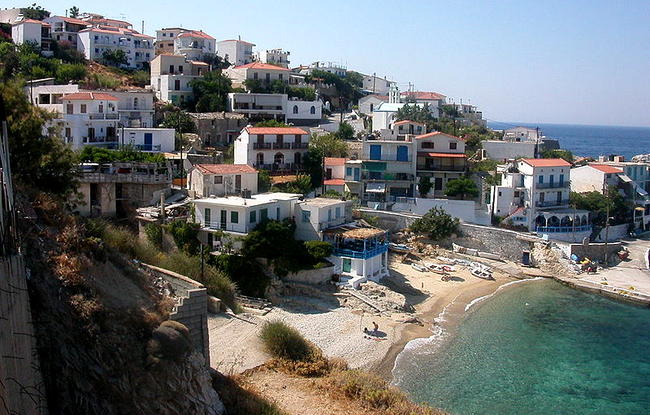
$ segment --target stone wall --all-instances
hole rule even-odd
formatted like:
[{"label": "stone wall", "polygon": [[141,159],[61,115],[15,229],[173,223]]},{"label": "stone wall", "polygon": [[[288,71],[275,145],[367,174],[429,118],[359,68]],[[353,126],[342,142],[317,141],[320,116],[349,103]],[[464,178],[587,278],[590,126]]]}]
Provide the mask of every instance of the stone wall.
[{"label": "stone wall", "polygon": [[331,278],[334,273],[334,266],[333,265],[318,269],[305,270],[301,270],[295,273],[289,273],[285,276],[281,278],[284,281],[297,283],[316,284],[322,284],[326,283],[331,280]]},{"label": "stone wall", "polygon": [[170,314],[170,320],[178,321],[189,328],[195,350],[202,352],[208,366],[210,365],[209,342],[209,336],[207,324],[208,300],[207,289],[200,283],[177,273],[167,270],[146,264],[141,264],[141,268],[146,272],[152,275],[163,279],[170,284],[172,295],[176,298],[177,302]]},{"label": "stone wall", "polygon": [[532,251],[535,242],[541,240],[532,235],[504,229],[471,224],[460,224],[460,235],[449,237],[439,244],[449,247],[453,243],[466,247],[499,255],[502,258],[517,262],[522,260],[523,251]]},{"label": "stone wall", "polygon": [[412,222],[421,216],[407,213],[384,211],[380,211],[364,208],[360,208],[359,211],[369,216],[378,218],[378,227],[393,232],[409,227]]},{"label": "stone wall", "polygon": [[608,242],[617,241],[623,238],[629,237],[629,233],[628,230],[631,224],[623,224],[619,225],[609,226],[609,229],[607,231],[604,227],[594,241],[599,242],[604,242],[607,237]]},{"label": "stone wall", "polygon": [[587,257],[594,260],[603,261],[605,256],[605,252],[608,252],[608,257],[611,258],[621,249],[621,242],[609,242],[605,248],[605,243],[595,243],[583,244],[557,243],[558,246],[567,257],[569,257],[574,254],[581,258]]},{"label": "stone wall", "polygon": [[34,334],[30,304],[26,281],[26,268],[21,256],[0,259],[0,414],[16,414],[27,415],[48,414],[47,405]]}]

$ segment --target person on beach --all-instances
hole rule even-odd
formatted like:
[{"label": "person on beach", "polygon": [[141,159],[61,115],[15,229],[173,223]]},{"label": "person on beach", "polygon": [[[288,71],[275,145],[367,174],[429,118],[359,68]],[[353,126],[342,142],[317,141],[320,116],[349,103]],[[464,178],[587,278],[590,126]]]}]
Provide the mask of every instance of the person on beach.
[{"label": "person on beach", "polygon": [[373,325],[373,332],[376,333],[378,332],[378,329],[379,327],[377,323],[373,321],[372,323]]}]

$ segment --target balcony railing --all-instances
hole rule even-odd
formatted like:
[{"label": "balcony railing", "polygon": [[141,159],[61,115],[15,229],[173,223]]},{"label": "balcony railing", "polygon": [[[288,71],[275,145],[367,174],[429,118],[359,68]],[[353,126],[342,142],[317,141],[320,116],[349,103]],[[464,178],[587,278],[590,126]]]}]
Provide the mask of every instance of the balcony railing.
[{"label": "balcony railing", "polygon": [[120,117],[118,113],[89,113],[89,118],[95,120],[107,119],[108,120],[116,120]]},{"label": "balcony railing", "polygon": [[290,149],[291,147],[291,143],[276,143],[278,142],[272,144],[273,149]]},{"label": "balcony railing", "polygon": [[134,146],[136,150],[145,151],[161,152],[161,145],[156,145],[148,144],[150,145],[141,144],[137,144]]},{"label": "balcony railing", "polygon": [[464,165],[460,166],[438,165],[419,165],[421,166],[417,166],[417,170],[426,171],[456,171],[461,172],[466,170],[466,166]]},{"label": "balcony railing", "polygon": [[537,183],[536,186],[539,189],[543,189],[562,188],[568,188],[569,186],[569,182],[558,182],[556,183]]},{"label": "balcony railing", "polygon": [[567,226],[549,227],[545,227],[539,226],[536,228],[536,232],[541,233],[561,233],[584,232],[592,232],[592,225],[582,225],[580,226]]},{"label": "balcony railing", "polygon": [[535,204],[536,207],[555,207],[569,205],[569,199],[564,199],[560,200],[542,201],[536,201]]},{"label": "balcony railing", "polygon": [[82,137],[82,142],[85,143],[101,143],[114,144],[118,144],[118,140],[116,136],[102,137],[89,137],[85,136],[87,137]]},{"label": "balcony railing", "polygon": [[294,163],[280,163],[268,164],[254,163],[254,167],[257,169],[262,169],[267,170],[272,172],[281,171],[296,171],[302,169],[302,165]]},{"label": "balcony railing", "polygon": [[272,143],[260,143],[254,142],[253,145],[253,149],[271,149],[272,147]]},{"label": "balcony railing", "polygon": [[308,147],[308,143],[291,143],[291,148],[294,149],[307,149]]},{"label": "balcony railing", "polygon": [[218,220],[211,220],[210,222],[204,223],[204,227],[211,229],[218,230],[222,230],[227,231],[244,233],[247,232],[246,227],[239,224],[225,223]]},{"label": "balcony railing", "polygon": [[411,181],[415,180],[415,176],[411,174],[407,173],[377,173],[372,175],[366,172],[362,172],[361,179],[364,180],[383,180],[406,181]]},{"label": "balcony railing", "polygon": [[388,248],[387,244],[379,244],[375,246],[375,247],[361,251],[350,249],[335,248],[333,251],[333,255],[341,257],[345,257],[361,259],[367,259],[381,254],[387,252]]}]

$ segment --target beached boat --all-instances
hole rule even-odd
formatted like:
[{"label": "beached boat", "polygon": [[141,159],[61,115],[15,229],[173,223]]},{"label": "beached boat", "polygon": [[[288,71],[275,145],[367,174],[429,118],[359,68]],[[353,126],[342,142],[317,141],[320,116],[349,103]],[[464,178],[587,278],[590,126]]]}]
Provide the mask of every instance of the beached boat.
[{"label": "beached boat", "polygon": [[494,277],[493,277],[491,272],[486,270],[482,268],[472,268],[470,271],[471,274],[476,277],[487,280],[494,280]]},{"label": "beached boat", "polygon": [[411,251],[412,249],[408,246],[404,244],[389,243],[388,248],[392,251],[400,253],[407,253]]},{"label": "beached boat", "polygon": [[455,267],[452,266],[447,264],[425,263],[425,266],[430,270],[434,272],[441,273],[455,272],[456,271]]},{"label": "beached boat", "polygon": [[414,263],[412,263],[411,266],[416,270],[422,272],[426,272],[428,271],[427,267]]}]

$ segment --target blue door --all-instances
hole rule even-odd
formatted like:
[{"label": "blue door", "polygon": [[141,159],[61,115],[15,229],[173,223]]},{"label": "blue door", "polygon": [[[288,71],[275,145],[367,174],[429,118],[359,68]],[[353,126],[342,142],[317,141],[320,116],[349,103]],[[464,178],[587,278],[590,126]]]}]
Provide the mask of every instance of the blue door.
[{"label": "blue door", "polygon": [[379,145],[370,145],[370,151],[369,158],[372,160],[381,160],[381,146]]},{"label": "blue door", "polygon": [[408,147],[406,146],[398,146],[397,149],[397,161],[408,161]]},{"label": "blue door", "polygon": [[144,136],[144,148],[143,146],[144,151],[152,151],[152,145],[153,141],[152,137],[152,133],[145,133]]},{"label": "blue door", "polygon": [[360,169],[358,168],[354,168],[354,181],[359,181],[360,179]]}]

